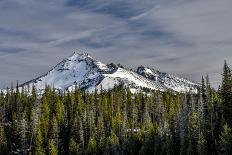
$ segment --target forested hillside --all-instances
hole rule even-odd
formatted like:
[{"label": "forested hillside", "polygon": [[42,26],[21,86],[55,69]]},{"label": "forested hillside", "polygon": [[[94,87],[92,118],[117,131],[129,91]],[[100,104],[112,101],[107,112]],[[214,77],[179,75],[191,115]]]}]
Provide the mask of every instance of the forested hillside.
[{"label": "forested hillside", "polygon": [[202,83],[197,94],[186,93],[186,94],[169,91],[164,92],[147,90],[140,93],[132,94],[128,89],[123,86],[119,87],[115,86],[113,90],[89,93],[76,87],[74,91],[58,92],[54,89],[48,86],[42,96],[37,96],[35,86],[31,94],[25,93],[28,88],[24,87],[20,92],[17,86],[17,89],[8,89],[6,93],[1,92],[0,99],[0,154],[33,154],[40,155],[47,154],[51,155],[62,154],[144,154],[228,154],[232,153],[232,81],[231,70],[225,62],[221,87],[217,90],[212,88],[208,76],[202,78]]}]

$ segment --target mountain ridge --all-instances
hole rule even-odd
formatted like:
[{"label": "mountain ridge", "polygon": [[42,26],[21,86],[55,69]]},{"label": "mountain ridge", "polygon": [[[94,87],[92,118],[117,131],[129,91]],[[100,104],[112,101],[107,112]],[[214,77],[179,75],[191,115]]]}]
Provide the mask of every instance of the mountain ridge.
[{"label": "mountain ridge", "polygon": [[197,91],[198,84],[186,79],[177,77],[173,75],[159,71],[149,67],[139,66],[136,71],[118,66],[112,63],[110,64],[105,64],[93,58],[87,53],[82,53],[74,52],[71,56],[63,60],[55,66],[45,74],[34,79],[19,85],[19,87],[23,87],[27,86],[32,89],[33,84],[37,90],[42,91],[44,90],[46,85],[49,85],[59,90],[72,90],[76,85],[91,92],[102,88],[106,90],[112,89],[115,85],[124,85],[129,88],[132,92],[136,92],[141,90],[145,88],[150,89],[163,91],[168,90],[172,90],[178,92],[191,92],[196,93]]}]

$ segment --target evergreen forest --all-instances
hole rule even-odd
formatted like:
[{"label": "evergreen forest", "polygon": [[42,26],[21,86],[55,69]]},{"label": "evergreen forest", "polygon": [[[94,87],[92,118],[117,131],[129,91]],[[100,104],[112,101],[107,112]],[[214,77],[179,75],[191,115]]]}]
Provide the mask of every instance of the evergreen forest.
[{"label": "evergreen forest", "polygon": [[13,87],[0,94],[0,154],[5,155],[11,154],[34,155],[63,155],[88,154],[99,155],[103,154],[108,155],[131,155],[142,154],[146,155],[155,154],[159,155],[174,154],[174,155],[195,154],[205,155],[210,154],[232,154],[232,77],[231,70],[225,61],[222,73],[222,82],[220,86],[217,90],[211,86],[210,81],[208,76],[202,78],[202,82],[199,86],[199,90],[197,94],[187,93],[180,93],[169,91],[162,92],[151,90],[146,90],[133,94],[128,89],[123,86],[115,86],[113,90],[108,91],[102,90],[91,93],[82,90],[77,87],[72,91],[59,92],[51,87],[47,86],[43,94],[38,94],[34,86],[29,94],[26,87],[19,90],[18,85],[15,90]]}]

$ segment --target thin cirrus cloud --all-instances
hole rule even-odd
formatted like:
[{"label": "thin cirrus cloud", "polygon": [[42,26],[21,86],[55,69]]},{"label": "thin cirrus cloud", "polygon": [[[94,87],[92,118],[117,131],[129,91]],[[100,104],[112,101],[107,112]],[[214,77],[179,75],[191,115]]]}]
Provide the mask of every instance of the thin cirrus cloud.
[{"label": "thin cirrus cloud", "polygon": [[0,80],[0,87],[6,87],[17,80],[21,83],[43,74],[58,62],[70,55],[77,50],[82,51],[86,51],[98,59],[106,63],[121,63],[126,66],[134,68],[138,65],[144,65],[185,77],[190,78],[195,81],[199,81],[202,75],[210,74],[212,84],[216,87],[220,82],[220,75],[223,62],[225,59],[232,64],[232,32],[231,34],[232,21],[230,18],[232,14],[232,1],[228,0],[155,0],[126,0],[52,0],[48,1],[42,0],[35,1],[31,0],[1,0],[0,5],[0,69],[1,73]]}]

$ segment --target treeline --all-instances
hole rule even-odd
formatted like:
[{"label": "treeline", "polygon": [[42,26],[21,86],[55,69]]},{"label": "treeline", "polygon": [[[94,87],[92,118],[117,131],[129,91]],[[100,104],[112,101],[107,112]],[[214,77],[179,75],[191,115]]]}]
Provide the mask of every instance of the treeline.
[{"label": "treeline", "polygon": [[125,154],[190,154],[231,154],[232,150],[232,78],[231,71],[226,62],[224,66],[222,85],[217,91],[211,87],[208,76],[202,79],[202,84],[199,88],[198,94],[154,91],[143,93],[132,94],[129,90],[123,87],[116,87],[112,90],[107,92],[102,90],[100,93],[88,93],[77,88],[71,92],[65,92],[59,93],[54,89],[47,86],[42,96],[38,96],[34,87],[31,94],[26,93],[26,88],[19,90],[8,89],[6,93],[0,93],[0,154],[29,154],[42,155],[46,154],[50,155],[63,154]]}]

